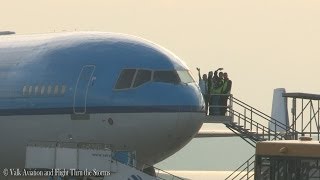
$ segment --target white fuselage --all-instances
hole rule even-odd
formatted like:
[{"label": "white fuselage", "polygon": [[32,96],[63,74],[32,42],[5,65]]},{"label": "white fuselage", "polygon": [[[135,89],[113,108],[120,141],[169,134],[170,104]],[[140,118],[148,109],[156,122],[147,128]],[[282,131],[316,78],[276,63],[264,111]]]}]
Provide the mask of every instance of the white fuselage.
[{"label": "white fuselage", "polygon": [[[1,124],[0,129],[2,136],[0,136],[1,147],[0,150],[0,168],[6,168],[10,167],[15,168],[20,168],[24,167],[26,145],[31,142],[44,141],[74,142],[97,143],[104,143],[110,145],[114,150],[133,151],[137,152],[138,165],[142,165],[143,163],[152,164],[156,163],[166,158],[174,153],[190,141],[200,128],[203,123],[198,119],[202,119],[203,113],[126,113],[124,114],[90,114],[90,120],[82,120],[70,121],[70,115],[40,115],[18,116],[10,116],[0,117]],[[110,117],[113,121],[112,126],[108,121]]]}]

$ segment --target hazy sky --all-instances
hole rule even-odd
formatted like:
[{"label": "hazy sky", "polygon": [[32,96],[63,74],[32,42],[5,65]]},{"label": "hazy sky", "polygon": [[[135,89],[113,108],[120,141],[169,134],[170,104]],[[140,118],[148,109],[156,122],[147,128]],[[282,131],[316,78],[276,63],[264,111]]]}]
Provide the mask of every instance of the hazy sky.
[{"label": "hazy sky", "polygon": [[[11,30],[21,34],[41,33],[67,31],[99,31],[118,32],[136,35],[148,39],[161,45],[172,51],[187,63],[196,77],[196,67],[200,67],[203,72],[222,67],[226,70],[233,81],[232,93],[237,97],[269,114],[271,110],[272,93],[274,88],[284,87],[290,92],[306,92],[318,94],[320,90],[320,86],[317,81],[319,76],[320,58],[320,0],[267,0],[263,1],[257,0],[202,0],[198,1],[184,0],[53,0],[0,0],[0,30]],[[212,143],[220,140],[207,141]]]}]

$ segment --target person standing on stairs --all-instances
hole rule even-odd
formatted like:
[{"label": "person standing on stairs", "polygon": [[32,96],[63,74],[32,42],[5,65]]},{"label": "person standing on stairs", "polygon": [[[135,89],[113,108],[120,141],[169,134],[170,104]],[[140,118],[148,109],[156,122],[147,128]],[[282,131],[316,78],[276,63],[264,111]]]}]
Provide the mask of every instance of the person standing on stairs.
[{"label": "person standing on stairs", "polygon": [[203,74],[201,78],[200,68],[197,68],[199,80],[199,86],[205,102],[205,111],[207,116],[208,112],[208,105],[209,103],[208,98],[209,100],[208,93],[208,81],[207,74]]},{"label": "person standing on stairs", "polygon": [[[212,95],[211,99],[212,103],[213,106],[220,106],[220,95],[222,90],[223,82],[223,72],[219,72],[219,77],[217,72],[223,70],[223,68],[218,68],[214,73],[214,75],[212,79],[212,84],[211,91]],[[214,115],[221,115],[220,108],[221,107],[213,107],[212,109],[213,112],[211,113]]]},{"label": "person standing on stairs", "polygon": [[227,72],[223,73],[223,79],[222,94],[225,94],[221,96],[220,101],[221,106],[225,106],[223,107],[221,107],[221,115],[225,115],[227,111],[227,105],[228,99],[230,95],[232,85],[232,81],[228,78],[228,74],[226,73]]},{"label": "person standing on stairs", "polygon": [[209,108],[209,115],[213,115],[213,107],[209,107],[212,106],[212,92],[213,80],[212,82],[213,78],[213,73],[214,72],[210,71],[209,70],[207,83],[208,85],[207,93]]}]

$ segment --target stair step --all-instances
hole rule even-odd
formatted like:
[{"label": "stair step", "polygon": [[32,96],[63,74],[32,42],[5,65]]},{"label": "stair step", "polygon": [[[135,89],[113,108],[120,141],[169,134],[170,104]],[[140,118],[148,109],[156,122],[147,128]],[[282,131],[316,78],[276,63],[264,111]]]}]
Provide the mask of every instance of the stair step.
[{"label": "stair step", "polygon": [[248,133],[255,134],[259,134],[257,132],[251,131]]},{"label": "stair step", "polygon": [[245,126],[241,125],[236,125],[234,126],[243,128]]}]

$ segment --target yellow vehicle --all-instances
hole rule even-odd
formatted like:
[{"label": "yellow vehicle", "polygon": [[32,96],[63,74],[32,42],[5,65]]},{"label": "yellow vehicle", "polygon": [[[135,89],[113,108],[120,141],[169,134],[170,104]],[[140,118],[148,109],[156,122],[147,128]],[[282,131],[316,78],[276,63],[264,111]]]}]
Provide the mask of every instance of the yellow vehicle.
[{"label": "yellow vehicle", "polygon": [[309,137],[301,137],[300,140],[267,141],[262,142],[258,142],[256,147],[255,168],[255,180],[320,180],[320,145],[319,141],[314,141]]}]

